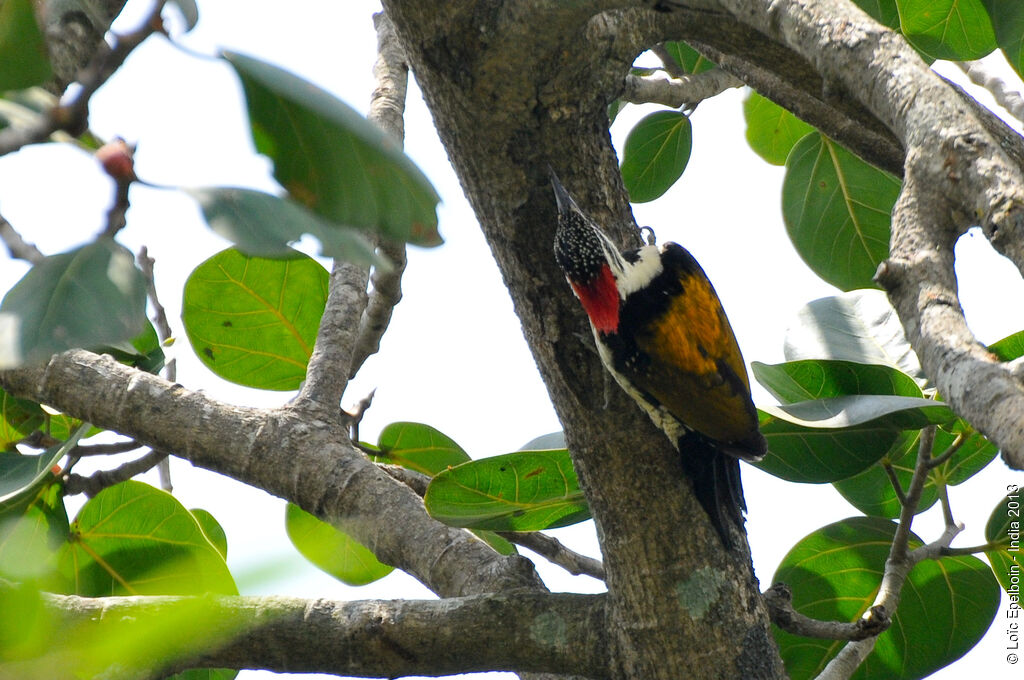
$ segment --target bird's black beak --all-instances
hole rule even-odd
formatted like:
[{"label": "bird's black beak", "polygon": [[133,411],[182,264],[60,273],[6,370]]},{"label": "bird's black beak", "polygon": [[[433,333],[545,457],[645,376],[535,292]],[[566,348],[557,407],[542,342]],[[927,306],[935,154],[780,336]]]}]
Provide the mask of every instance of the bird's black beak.
[{"label": "bird's black beak", "polygon": [[562,184],[554,171],[549,168],[550,179],[554,192],[559,212],[561,215],[565,215],[574,209],[580,211],[572,198]]}]

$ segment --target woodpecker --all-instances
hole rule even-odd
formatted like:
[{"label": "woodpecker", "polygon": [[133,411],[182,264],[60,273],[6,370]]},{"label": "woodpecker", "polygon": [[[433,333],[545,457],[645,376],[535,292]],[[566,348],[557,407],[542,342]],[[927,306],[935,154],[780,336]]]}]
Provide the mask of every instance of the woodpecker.
[{"label": "woodpecker", "polygon": [[745,509],[738,460],[759,461],[766,453],[766,442],[758,428],[757,412],[751,399],[748,378],[739,347],[716,292],[699,264],[685,248],[673,242],[620,251],[593,220],[581,210],[552,171],[551,178],[559,214],[554,244],[555,257],[571,288],[587,313],[602,363],[625,392],[635,400],[680,451],[685,471],[693,480],[695,494],[727,549],[733,546],[726,522],[741,526]]}]

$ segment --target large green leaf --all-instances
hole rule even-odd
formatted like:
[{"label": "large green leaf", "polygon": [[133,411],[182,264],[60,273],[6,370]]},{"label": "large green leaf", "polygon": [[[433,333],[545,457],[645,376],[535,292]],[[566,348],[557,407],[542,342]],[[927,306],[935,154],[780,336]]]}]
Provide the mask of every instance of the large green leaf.
[{"label": "large green leaf", "polygon": [[0,6],[0,91],[26,88],[43,83],[51,77],[52,73],[45,40],[36,18],[32,0],[5,0]]},{"label": "large green leaf", "polygon": [[[889,629],[879,636],[875,648],[853,676],[859,680],[890,678],[911,680],[924,677],[962,656],[982,638],[995,616],[999,602],[998,585],[987,566],[972,556],[925,560],[913,568],[902,591],[901,600]],[[781,563],[772,581],[786,583],[792,588],[794,609],[818,620],[857,621],[874,603],[896,526],[887,520],[860,517],[843,520],[813,532],[795,545]],[[775,629],[775,634],[788,674],[794,680],[816,677],[845,642],[803,638]],[[922,544],[913,536],[911,548]]]},{"label": "large green leaf", "polygon": [[950,423],[957,417],[946,404],[929,399],[888,395],[847,395],[838,397],[797,402],[777,406],[767,405],[760,409],[770,416],[804,427],[831,429],[844,429],[870,425],[885,427],[896,430],[909,429],[918,429],[932,425]]},{"label": "large green leaf", "polygon": [[[908,489],[916,462],[920,433],[916,431],[907,431],[901,434],[903,441],[879,463],[852,477],[834,482],[836,490],[853,505],[867,515],[890,518],[899,517],[901,505],[889,478],[880,464],[888,460],[904,490]],[[928,476],[918,508],[919,513],[927,510],[938,498],[938,484],[958,485],[986,467],[997,455],[997,448],[979,434],[972,433],[952,457],[940,466],[932,470]],[[940,428],[936,432],[933,447],[933,455],[939,455],[953,443],[956,436]],[[913,455],[902,455],[909,452]]]},{"label": "large green leaf", "polygon": [[883,292],[876,290],[860,290],[812,301],[800,309],[795,320],[785,332],[784,353],[788,361],[804,359],[832,359],[868,364],[891,365],[921,382],[926,380],[917,357],[905,336],[898,316]]},{"label": "large green leaf", "polygon": [[1024,3],[1004,0],[983,0],[983,4],[989,13],[997,42],[1009,62],[1017,72],[1019,76],[1024,77]]},{"label": "large green leaf", "polygon": [[428,246],[441,244],[437,228],[436,207],[439,197],[426,177],[402,152],[397,142],[331,94],[276,66],[236,53],[225,53],[225,57],[238,73],[243,85],[256,149],[273,160],[275,177],[294,199],[331,221],[380,233],[392,239]]},{"label": "large green leaf", "polygon": [[714,68],[715,64],[706,58],[686,43],[681,41],[670,41],[664,43],[664,48],[682,70],[690,74],[697,74]]},{"label": "large green leaf", "polygon": [[290,258],[274,259],[247,257],[232,248],[215,255],[198,266],[185,283],[182,318],[189,341],[199,358],[215,373],[225,379],[246,386],[275,390],[296,390],[303,381],[327,297],[328,273],[321,265],[305,255],[294,253]]},{"label": "large green leaf", "polygon": [[994,549],[985,552],[990,563],[995,577],[1006,591],[1017,596],[1019,605],[1021,562],[1021,535],[1022,495],[1021,488],[1015,484],[1008,484],[1006,488],[1007,493],[994,508],[986,525],[985,532],[986,540],[998,546]]},{"label": "large green leaf", "polygon": [[874,287],[873,277],[880,262],[888,256],[891,213],[901,186],[897,178],[866,163],[836,143],[820,134],[811,134],[802,138],[788,155],[782,193],[784,221],[790,238],[799,254],[813,271],[826,281],[843,290]]},{"label": "large green leaf", "polygon": [[469,461],[470,457],[454,440],[431,426],[419,423],[407,422],[396,422],[385,427],[379,435],[378,444],[381,453],[374,458],[382,462],[397,464],[431,477],[442,471]]},{"label": "large green leaf", "polygon": [[679,179],[689,160],[692,143],[692,130],[688,117],[676,111],[660,111],[648,115],[636,124],[627,137],[624,148],[621,173],[632,202],[637,203],[651,201],[661,196]]},{"label": "large green leaf", "polygon": [[757,381],[782,403],[793,403],[798,401],[822,399],[847,395],[891,395],[913,397],[922,397],[922,391],[913,378],[891,366],[825,359],[807,359],[772,365],[752,361],[751,369]]},{"label": "large green leaf", "polygon": [[128,341],[142,333],[145,327],[146,283],[130,252],[110,239],[101,237],[96,242],[62,254],[47,257],[33,267],[7,294],[0,305],[0,369],[45,361],[56,353],[75,348],[93,348]]},{"label": "large green leaf", "polygon": [[58,556],[58,564],[62,575],[72,583],[74,594],[94,597],[109,595],[185,595],[211,593],[237,594],[237,589],[222,556],[206,536],[195,516],[186,509],[170,494],[137,481],[127,481],[103,490],[83,506],[71,527],[72,537]]},{"label": "large green leaf", "polygon": [[287,534],[298,551],[318,568],[345,583],[354,586],[364,585],[382,578],[393,571],[393,567],[379,562],[371,551],[345,533],[322,521],[293,504],[289,503],[286,508],[285,523]]},{"label": "large green leaf", "polygon": [[846,478],[863,471],[887,454],[900,436],[899,431],[883,425],[868,426],[852,429],[830,429],[801,426],[760,411],[760,429],[768,443],[768,452],[764,459],[754,465],[768,473],[786,480],[803,483],[824,483]]},{"label": "large green leaf", "polygon": [[496,456],[466,463],[437,474],[429,485],[425,499],[427,510],[435,518],[449,525],[498,531],[534,531],[569,525],[589,519],[590,515],[567,450],[527,451]]},{"label": "large green leaf", "polygon": [[294,252],[290,246],[305,234],[313,235],[321,242],[321,255],[385,268],[390,263],[375,252],[374,247],[362,233],[352,228],[330,222],[291,200],[251,189],[206,187],[184,190],[198,202],[208,224],[212,230],[236,244],[239,250],[249,255],[266,257],[287,256]]},{"label": "large green leaf", "polygon": [[814,131],[813,126],[801,120],[779,105],[752,90],[744,101],[743,110],[746,123],[746,138],[749,145],[762,159],[774,165],[784,165],[790,152],[799,140]]},{"label": "large green leaf", "polygon": [[960,60],[966,61],[980,59],[997,48],[992,22],[982,0],[896,0],[899,11],[902,32],[917,49],[937,59]]}]

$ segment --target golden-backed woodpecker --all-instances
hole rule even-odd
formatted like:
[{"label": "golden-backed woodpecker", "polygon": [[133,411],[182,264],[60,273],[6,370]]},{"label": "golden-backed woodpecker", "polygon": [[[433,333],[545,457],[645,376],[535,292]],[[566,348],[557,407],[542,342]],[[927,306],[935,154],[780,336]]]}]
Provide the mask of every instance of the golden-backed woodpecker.
[{"label": "golden-backed woodpecker", "polygon": [[601,361],[617,382],[649,415],[681,453],[684,469],[693,481],[695,494],[727,548],[733,545],[726,522],[741,526],[744,504],[738,460],[759,461],[766,452],[766,442],[759,431],[757,414],[751,399],[746,369],[736,340],[716,292],[699,264],[684,247],[674,243],[621,251],[580,208],[552,172],[552,179],[559,215],[554,247],[556,259],[589,318]]}]

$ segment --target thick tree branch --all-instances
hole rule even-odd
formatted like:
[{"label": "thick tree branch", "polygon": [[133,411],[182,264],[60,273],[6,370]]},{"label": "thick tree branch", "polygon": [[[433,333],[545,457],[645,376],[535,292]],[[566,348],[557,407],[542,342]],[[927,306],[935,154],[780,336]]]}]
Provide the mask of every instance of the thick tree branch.
[{"label": "thick tree branch", "polygon": [[125,4],[125,0],[47,0],[41,3],[45,20],[45,35],[50,58],[54,73],[54,80],[46,88],[59,95],[63,93],[68,84],[78,79],[80,71],[85,68],[99,49],[105,47],[104,35]]},{"label": "thick tree branch", "polygon": [[852,623],[836,621],[824,621],[810,618],[796,611],[792,605],[792,593],[788,586],[778,582],[763,594],[768,606],[772,622],[787,632],[805,637],[824,639],[857,641],[876,636],[885,631],[891,625],[891,620],[883,606],[875,606],[870,609],[867,615]]},{"label": "thick tree branch", "polygon": [[[540,588],[540,582],[527,559],[501,556],[463,530],[450,529],[427,516],[420,498],[384,473],[348,443],[347,432],[334,411],[321,418],[290,406],[279,409],[253,409],[224,404],[152,375],[121,365],[112,359],[77,350],[54,356],[48,365],[0,372],[0,385],[9,393],[43,403],[105,428],[127,434],[145,445],[174,453],[200,467],[215,471],[290,501],[326,521],[336,524],[375,552],[380,559],[413,575],[440,596],[457,596],[519,587]],[[393,531],[393,517],[402,517],[403,531]]]},{"label": "thick tree branch", "polygon": [[925,370],[957,412],[998,445],[1007,464],[1024,470],[1024,390],[1019,380],[997,362],[969,332],[957,296],[952,252],[957,238],[973,224],[980,224],[995,248],[1015,262],[1024,272],[1024,175],[1020,166],[1022,140],[999,125],[929,68],[901,37],[882,27],[847,0],[787,0],[783,2],[719,0],[721,7],[752,29],[792,50],[818,73],[828,90],[849,94],[896,136],[905,151],[903,191],[894,211],[890,257],[877,278],[889,294]]},{"label": "thick tree branch", "polygon": [[366,289],[369,273],[365,266],[336,260],[331,273],[328,296],[314,348],[307,367],[306,379],[294,403],[297,408],[308,408],[336,412],[348,382],[349,369],[358,331],[357,320],[366,307],[367,297]]},{"label": "thick tree branch", "polygon": [[1024,122],[1024,98],[1019,91],[1010,88],[1004,80],[992,74],[979,62],[954,62],[969,78],[972,82],[984,88],[991,94],[998,104],[1019,121]]},{"label": "thick tree branch", "polygon": [[659,73],[644,77],[632,75],[626,77],[622,99],[635,104],[656,103],[675,108],[692,105],[718,94],[728,89],[742,86],[743,82],[731,74],[721,69],[715,68],[698,74],[669,77]]},{"label": "thick tree branch", "polygon": [[[94,669],[97,676],[116,679],[160,678],[187,668],[256,668],[279,672],[318,673],[368,677],[432,676],[474,671],[519,670],[585,674],[596,679],[606,676],[599,651],[604,647],[603,596],[520,592],[426,601],[401,600],[340,602],[280,597],[118,597],[88,598],[44,594],[45,612],[59,621],[62,630],[74,629],[73,639],[82,640],[127,620],[145,631],[147,621],[189,616],[184,640],[178,640],[178,659],[169,664],[163,656],[148,656],[138,650],[109,659],[109,667]],[[5,669],[18,677],[51,677],[54,668],[81,668],[66,656],[75,646],[50,647],[47,654],[26,662],[5,663]]]},{"label": "thick tree branch", "polygon": [[[587,321],[550,254],[556,213],[547,177],[550,164],[582,205],[623,245],[640,242],[608,136],[606,106],[621,93],[625,76],[638,52],[669,37],[665,15],[635,7],[606,12],[612,3],[456,3],[386,0],[384,4],[434,117],[435,123],[508,287],[528,341],[567,435],[567,442],[597,526],[608,584],[609,674],[617,677],[674,678],[697,659],[717,660],[700,666],[705,677],[777,678],[783,675],[762,599],[751,573],[749,557],[740,550],[727,555],[693,495],[675,449],[626,394],[613,388],[605,401],[605,373],[590,343]],[[691,12],[685,20],[694,33],[709,19],[708,12]],[[661,522],[648,521],[655,507]]]}]

